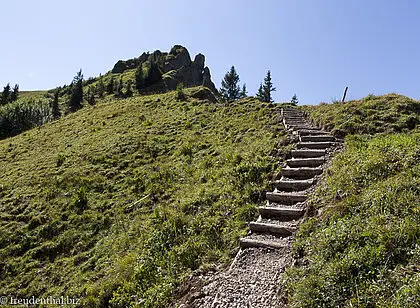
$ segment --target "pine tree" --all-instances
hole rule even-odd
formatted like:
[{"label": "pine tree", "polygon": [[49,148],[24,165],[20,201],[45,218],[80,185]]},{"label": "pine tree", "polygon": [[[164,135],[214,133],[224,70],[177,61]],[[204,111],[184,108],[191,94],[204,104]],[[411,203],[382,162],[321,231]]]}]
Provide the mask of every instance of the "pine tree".
[{"label": "pine tree", "polygon": [[72,112],[76,111],[82,107],[83,95],[83,77],[82,70],[80,70],[74,78],[72,83],[71,86],[71,95],[70,100],[68,104],[69,106],[69,110]]},{"label": "pine tree", "polygon": [[228,101],[231,100],[235,100],[240,98],[240,88],[238,84],[240,80],[239,76],[236,71],[233,65],[230,70],[225,75],[221,83],[221,87],[220,91],[222,98]]},{"label": "pine tree", "polygon": [[132,80],[128,81],[126,88],[126,90],[124,96],[125,97],[131,97],[133,96],[132,85],[132,81],[130,81]]},{"label": "pine tree", "polygon": [[241,91],[239,95],[240,98],[244,98],[247,97],[246,83],[245,85],[244,83]]},{"label": "pine tree", "polygon": [[13,90],[10,95],[10,102],[13,102],[18,100],[19,92],[19,86],[20,85],[16,84],[15,85],[13,88]]},{"label": "pine tree", "polygon": [[60,118],[61,116],[61,114],[59,106],[59,100],[60,90],[58,89],[54,92],[54,95],[53,99],[50,104],[52,112],[53,118],[56,119]]},{"label": "pine tree", "polygon": [[105,90],[105,86],[103,82],[103,78],[101,74],[100,73],[98,84],[97,82],[96,89],[96,94],[97,94],[99,98],[103,98],[104,96]]},{"label": "pine tree", "polygon": [[291,102],[293,105],[297,105],[298,103],[298,99],[296,94],[294,94],[291,100]]},{"label": "pine tree", "polygon": [[10,98],[11,90],[10,83],[8,83],[3,89],[2,95],[1,96],[1,100],[0,100],[2,105],[4,105],[10,102]]},{"label": "pine tree", "polygon": [[162,77],[162,72],[161,74],[160,68],[158,62],[155,62],[158,60],[153,60],[151,61],[150,62],[149,60],[147,73],[144,79],[145,83],[145,87],[150,86],[160,81],[161,81]]},{"label": "pine tree", "polygon": [[142,65],[141,63],[137,68],[136,70],[135,77],[135,86],[138,91],[139,91],[144,88],[144,75]]},{"label": "pine tree", "polygon": [[276,88],[274,88],[272,83],[271,80],[271,73],[269,69],[264,80],[263,90],[264,92],[264,102],[273,102],[271,94],[272,92],[276,91]]},{"label": "pine tree", "polygon": [[257,94],[256,92],[256,96],[260,101],[264,101],[265,96],[262,83],[260,83],[260,85]]},{"label": "pine tree", "polygon": [[114,77],[112,76],[108,83],[106,87],[106,90],[108,94],[113,94],[114,92]]},{"label": "pine tree", "polygon": [[116,86],[116,88],[115,97],[122,98],[123,96],[123,90],[124,86],[122,78],[122,76],[121,76],[119,81]]},{"label": "pine tree", "polygon": [[87,98],[88,104],[94,106],[96,102],[95,101],[95,94],[92,88],[90,86],[87,92]]}]

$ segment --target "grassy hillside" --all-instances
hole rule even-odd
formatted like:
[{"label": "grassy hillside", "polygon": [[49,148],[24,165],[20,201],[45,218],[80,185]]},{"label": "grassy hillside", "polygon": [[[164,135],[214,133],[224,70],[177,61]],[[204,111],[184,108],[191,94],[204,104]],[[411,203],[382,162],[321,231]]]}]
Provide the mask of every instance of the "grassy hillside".
[{"label": "grassy hillside", "polygon": [[362,134],[391,133],[408,131],[416,127],[420,122],[420,102],[398,94],[387,94],[389,95],[378,96],[370,95],[360,100],[351,101],[343,103],[323,104],[316,106],[308,106],[303,108],[308,112],[311,119],[318,125],[322,126],[331,131],[337,136],[341,137],[347,134]]},{"label": "grassy hillside", "polygon": [[[300,265],[288,271],[288,290],[292,307],[417,307],[420,300],[420,276],[419,272],[420,248],[420,130],[416,129],[402,133],[384,133],[396,130],[407,130],[414,125],[407,125],[406,118],[419,119],[418,102],[401,96],[387,95],[382,97],[370,98],[344,104],[335,104],[306,108],[313,118],[347,134],[354,132],[384,132],[373,136],[361,135],[350,135],[346,138],[345,149],[334,161],[332,166],[327,172],[326,180],[311,198],[312,205],[319,210],[320,215],[309,219],[301,226],[295,248],[297,255],[301,256]],[[349,116],[358,120],[350,126],[345,126],[341,110],[347,110]]]},{"label": "grassy hillside", "polygon": [[95,106],[88,106],[59,120],[0,141],[0,294],[10,294],[18,297],[60,295],[83,298],[83,305],[91,307],[117,306],[162,307],[170,302],[183,278],[199,268],[204,269],[227,262],[238,248],[238,238],[246,232],[246,221],[254,218],[264,190],[270,177],[278,171],[278,161],[267,156],[284,138],[273,106],[250,99],[225,105],[213,101],[206,89],[194,88],[187,91],[187,100],[177,101],[175,92],[160,95],[139,97],[122,100],[108,100]]}]

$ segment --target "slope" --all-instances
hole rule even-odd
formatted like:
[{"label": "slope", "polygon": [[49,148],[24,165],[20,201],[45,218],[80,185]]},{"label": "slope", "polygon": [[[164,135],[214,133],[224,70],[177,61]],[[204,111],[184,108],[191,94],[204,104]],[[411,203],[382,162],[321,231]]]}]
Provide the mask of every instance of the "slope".
[{"label": "slope", "polygon": [[59,120],[0,141],[0,293],[20,297],[61,296],[80,297],[84,306],[94,307],[119,306],[163,307],[171,301],[182,279],[198,269],[204,270],[226,263],[238,249],[238,238],[245,233],[247,220],[254,218],[270,176],[278,171],[277,159],[267,156],[280,142],[284,142],[284,136],[277,120],[277,109],[271,104],[262,104],[252,99],[226,104],[217,103],[206,88],[193,88],[185,91],[188,98],[182,101],[176,100],[176,92],[103,102],[96,105],[86,107]]},{"label": "slope", "polygon": [[309,219],[301,226],[295,247],[295,253],[299,258],[294,268],[289,269],[287,283],[291,307],[417,307],[420,300],[420,278],[418,265],[420,258],[420,181],[420,131],[417,127],[419,116],[419,102],[399,95],[392,94],[379,97],[370,96],[359,101],[311,107],[304,107],[312,119],[347,136],[344,151],[335,158],[323,185],[311,196],[311,202],[319,214]]}]

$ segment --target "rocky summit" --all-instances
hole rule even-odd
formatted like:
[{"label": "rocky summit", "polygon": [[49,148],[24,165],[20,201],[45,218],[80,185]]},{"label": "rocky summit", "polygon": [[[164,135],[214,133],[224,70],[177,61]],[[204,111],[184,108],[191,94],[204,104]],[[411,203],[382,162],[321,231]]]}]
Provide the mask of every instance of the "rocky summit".
[{"label": "rocky summit", "polygon": [[205,56],[199,52],[195,57],[193,62],[187,49],[180,45],[175,45],[170,51],[169,53],[157,50],[152,53],[147,53],[145,52],[137,58],[126,60],[119,60],[114,66],[111,72],[115,74],[126,72],[124,71],[135,69],[141,65],[152,62],[157,63],[161,74],[161,78],[157,83],[153,85],[153,90],[159,89],[165,91],[173,90],[182,82],[185,87],[202,86],[208,87],[212,92],[217,93],[217,89],[211,79],[210,69],[205,64]]}]

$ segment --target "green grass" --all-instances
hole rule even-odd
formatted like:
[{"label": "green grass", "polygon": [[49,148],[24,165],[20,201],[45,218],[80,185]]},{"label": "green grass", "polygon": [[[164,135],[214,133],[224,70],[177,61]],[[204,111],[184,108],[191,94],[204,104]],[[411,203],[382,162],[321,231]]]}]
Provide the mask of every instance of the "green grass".
[{"label": "green grass", "polygon": [[10,294],[19,297],[61,296],[82,297],[84,306],[95,307],[112,306],[165,307],[172,301],[181,282],[196,269],[204,270],[227,263],[238,249],[238,238],[246,233],[246,221],[254,219],[268,182],[279,170],[278,160],[267,156],[285,138],[272,105],[249,99],[227,105],[214,102],[203,88],[184,89],[188,100],[177,101],[176,92],[119,100],[109,98],[55,121],[0,142],[0,294]]},{"label": "green grass", "polygon": [[26,100],[39,100],[45,98],[46,94],[47,96],[48,91],[38,90],[40,91],[20,91],[19,94],[19,98]]},{"label": "green grass", "polygon": [[299,266],[288,269],[287,287],[289,294],[291,307],[418,307],[420,298],[420,131],[371,137],[355,136],[347,137],[345,150],[335,158],[333,165],[328,171],[326,180],[310,200],[314,206],[322,211],[320,216],[308,219],[300,228],[294,252],[303,257]]},{"label": "green grass", "polygon": [[315,106],[306,106],[302,108],[308,112],[310,117],[317,125],[322,126],[331,131],[337,136],[341,137],[350,134],[362,134],[391,133],[408,131],[420,124],[420,102],[401,95],[393,94],[378,96],[370,95],[360,100],[342,103],[322,104]]}]

